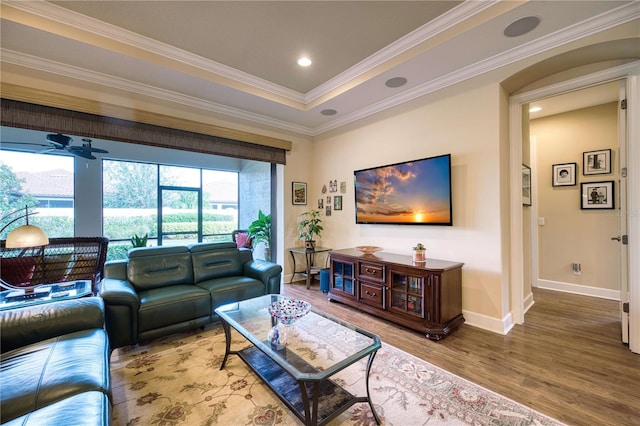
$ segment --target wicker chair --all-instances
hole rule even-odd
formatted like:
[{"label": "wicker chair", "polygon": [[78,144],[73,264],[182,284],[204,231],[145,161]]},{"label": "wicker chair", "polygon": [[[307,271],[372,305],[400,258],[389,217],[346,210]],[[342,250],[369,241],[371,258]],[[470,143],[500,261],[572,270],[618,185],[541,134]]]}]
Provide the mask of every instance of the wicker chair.
[{"label": "wicker chair", "polygon": [[0,276],[2,280],[14,286],[28,286],[78,280],[92,280],[92,290],[97,293],[97,287],[104,273],[104,265],[106,261],[108,244],[108,238],[102,237],[73,237],[69,238],[50,238],[48,246],[24,249],[11,249],[5,247],[5,241],[0,241]]}]

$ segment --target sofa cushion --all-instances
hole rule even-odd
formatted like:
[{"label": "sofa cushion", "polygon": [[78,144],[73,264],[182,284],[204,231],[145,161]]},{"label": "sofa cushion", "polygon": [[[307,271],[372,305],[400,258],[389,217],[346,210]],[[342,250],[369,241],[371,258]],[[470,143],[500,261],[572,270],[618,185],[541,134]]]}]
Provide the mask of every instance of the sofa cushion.
[{"label": "sofa cushion", "polygon": [[181,284],[193,284],[193,269],[191,261],[191,256],[188,248],[184,246],[170,246],[168,247],[148,247],[131,249],[128,254],[129,260],[127,267],[127,275],[128,279],[134,286],[139,291],[147,290],[156,288]]},{"label": "sofa cushion", "polygon": [[244,276],[231,276],[204,281],[197,284],[197,286],[204,288],[211,294],[212,310],[222,305],[252,298],[261,296],[265,294],[265,287],[264,283],[256,279]]},{"label": "sofa cushion", "polygon": [[238,249],[234,243],[211,243],[209,244],[199,244],[190,247],[192,258],[194,273],[194,282],[196,283],[215,278],[231,276],[243,276],[243,262]]},{"label": "sofa cushion", "polygon": [[56,426],[81,426],[90,425],[94,426],[111,425],[111,407],[108,396],[101,392],[95,391],[90,391],[75,395],[47,406],[3,424],[3,426],[43,426],[47,425]]},{"label": "sofa cushion", "polygon": [[211,298],[209,292],[197,286],[191,285],[174,285],[174,286],[158,288],[139,292],[140,306],[138,313],[138,333],[175,324],[193,320],[210,315],[212,311],[211,306]]},{"label": "sofa cushion", "polygon": [[92,329],[70,333],[19,348],[2,354],[0,362],[0,383],[2,383],[0,421],[3,423],[75,395],[89,391],[97,391],[110,396],[110,382],[109,363],[110,351],[106,332],[102,329]]}]

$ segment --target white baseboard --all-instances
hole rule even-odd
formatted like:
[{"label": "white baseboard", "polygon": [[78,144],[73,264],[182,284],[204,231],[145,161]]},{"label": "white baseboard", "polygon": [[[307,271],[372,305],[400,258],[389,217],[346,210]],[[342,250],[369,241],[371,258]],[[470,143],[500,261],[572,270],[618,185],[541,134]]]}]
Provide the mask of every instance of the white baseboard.
[{"label": "white baseboard", "polygon": [[621,299],[621,295],[619,290],[606,289],[602,288],[579,285],[569,283],[538,279],[535,287],[545,289],[547,289],[588,296],[620,301]]},{"label": "white baseboard", "polygon": [[524,307],[524,313],[526,314],[528,311],[534,304],[533,294],[531,291],[525,298],[523,305]]},{"label": "white baseboard", "polygon": [[514,326],[511,313],[500,319],[469,311],[463,311],[463,315],[465,319],[465,324],[480,328],[485,330],[504,335],[506,335]]}]

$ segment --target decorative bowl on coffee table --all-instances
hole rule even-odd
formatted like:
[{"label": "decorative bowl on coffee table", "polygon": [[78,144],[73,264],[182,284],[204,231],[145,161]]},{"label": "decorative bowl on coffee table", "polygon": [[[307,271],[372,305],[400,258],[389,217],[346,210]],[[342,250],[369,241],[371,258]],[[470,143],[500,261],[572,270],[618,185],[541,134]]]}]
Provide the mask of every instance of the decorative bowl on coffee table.
[{"label": "decorative bowl on coffee table", "polygon": [[294,322],[308,314],[311,308],[311,303],[302,300],[290,299],[284,299],[273,303],[268,307],[268,311],[272,317],[277,318],[280,324],[289,325],[293,324]]}]

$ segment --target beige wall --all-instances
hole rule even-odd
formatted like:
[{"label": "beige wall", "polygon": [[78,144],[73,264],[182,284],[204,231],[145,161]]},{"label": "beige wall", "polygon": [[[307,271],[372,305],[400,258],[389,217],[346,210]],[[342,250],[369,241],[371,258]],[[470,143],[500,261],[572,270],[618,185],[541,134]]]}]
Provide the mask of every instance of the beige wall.
[{"label": "beige wall", "polygon": [[[538,206],[538,216],[544,218],[545,224],[538,227],[539,243],[539,285],[543,287],[559,287],[564,283],[619,291],[619,243],[611,241],[611,237],[618,235],[618,221],[617,210],[581,210],[581,183],[615,180],[616,202],[614,206],[618,207],[618,141],[617,102],[607,104],[556,115],[531,121],[530,128],[531,136],[536,142],[537,169],[536,173],[538,193],[535,200]],[[612,148],[612,173],[608,174],[583,176],[582,152]],[[577,162],[577,186],[552,187],[552,164]],[[571,266],[573,262],[581,263],[582,269],[581,275],[573,275]]]},{"label": "beige wall", "polygon": [[[501,253],[501,149],[500,144],[501,134],[499,111],[506,106],[498,84],[489,84],[442,99],[414,101],[410,108],[402,108],[396,114],[390,113],[374,121],[351,127],[347,130],[316,138],[314,142],[313,163],[314,176],[309,183],[309,198],[315,207],[323,185],[334,179],[348,182],[342,211],[333,211],[331,217],[325,217],[326,230],[322,237],[322,244],[336,249],[364,245],[377,245],[390,252],[408,254],[415,243],[420,242],[426,245],[428,257],[464,262],[463,275],[463,308],[468,322],[472,323],[471,314],[501,319],[505,315],[502,294],[503,267]],[[353,171],[359,169],[448,153],[452,156],[453,226],[355,225]],[[296,212],[305,210],[294,206]]]}]

